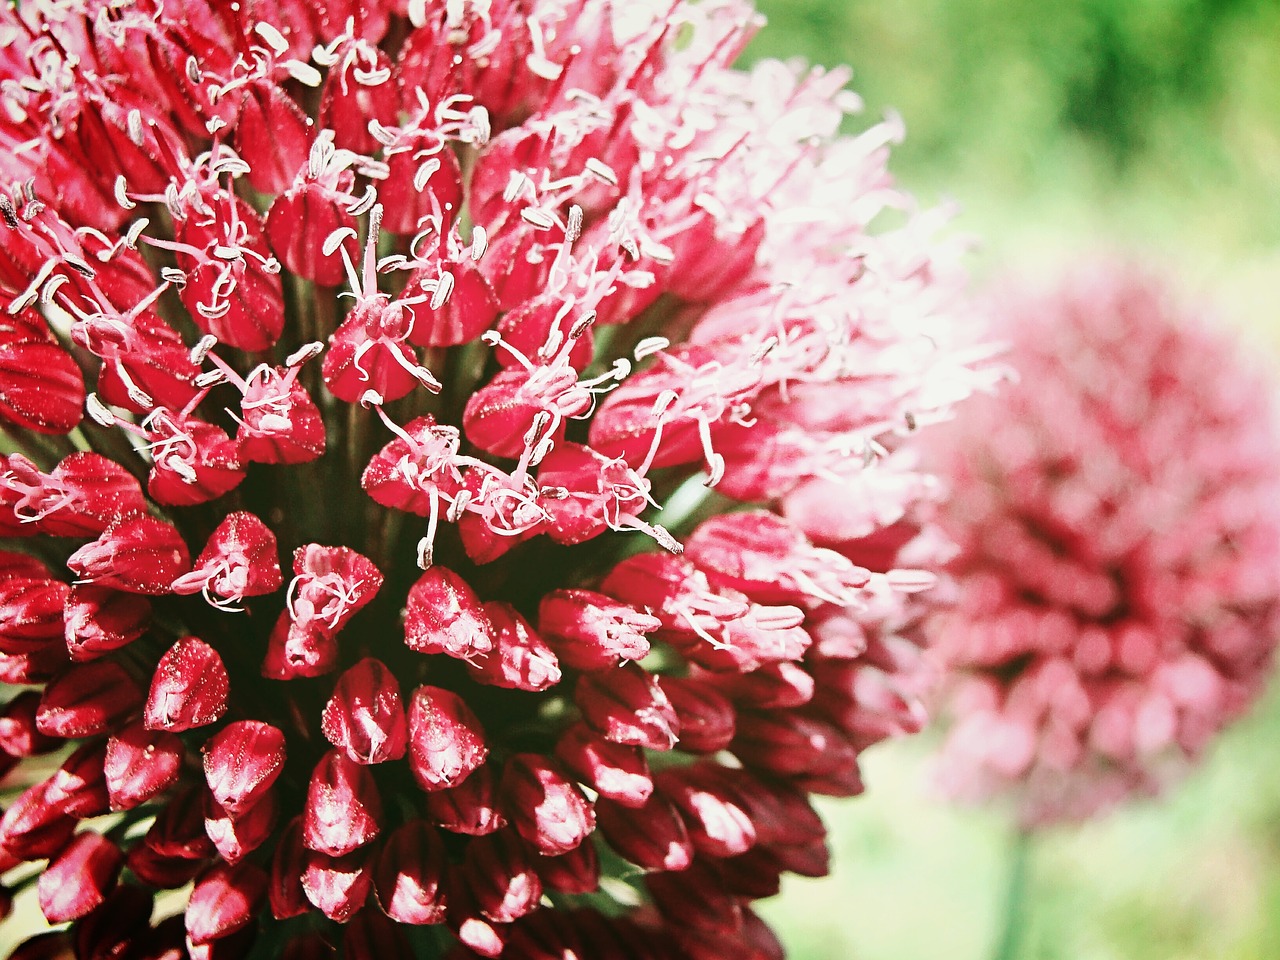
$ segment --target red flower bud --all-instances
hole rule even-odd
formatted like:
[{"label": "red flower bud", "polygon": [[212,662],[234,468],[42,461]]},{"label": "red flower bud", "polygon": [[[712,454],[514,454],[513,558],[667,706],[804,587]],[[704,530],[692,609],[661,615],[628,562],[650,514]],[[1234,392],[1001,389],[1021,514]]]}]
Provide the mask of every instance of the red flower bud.
[{"label": "red flower bud", "polygon": [[50,752],[59,746],[60,738],[51,737],[41,732],[37,726],[37,712],[42,698],[40,692],[31,689],[20,693],[0,709],[0,751],[15,757],[25,757]]},{"label": "red flower bud", "polygon": [[83,376],[73,357],[45,331],[38,333],[30,328],[6,325],[0,328],[0,422],[46,434],[66,434],[75,428],[81,419],[85,395]]},{"label": "red flower bud", "polygon": [[229,679],[222,659],[214,649],[196,637],[191,636],[179,640],[161,657],[154,674],[145,709],[145,721],[148,729],[181,732],[209,724],[219,720],[226,711],[229,688]]},{"label": "red flower bud", "polygon": [[802,706],[813,699],[815,691],[814,676],[804,667],[787,661],[763,666],[747,674],[726,673],[708,674],[700,679],[712,685],[738,704],[755,709],[787,709]]},{"label": "red flower bud", "polygon": [[458,786],[428,792],[426,798],[426,811],[436,825],[448,831],[476,836],[487,834],[506,826],[507,820],[498,807],[498,794],[491,768],[485,763],[474,771]]},{"label": "red flower bud", "polygon": [[67,662],[66,650],[57,645],[52,645],[38,652],[21,655],[0,654],[0,682],[11,684],[35,684],[49,682]]},{"label": "red flower bud", "polygon": [[545,856],[557,856],[576,848],[594,830],[595,820],[591,803],[556,762],[537,754],[524,753],[511,756],[504,769],[501,787],[510,821],[522,838]]},{"label": "red flower bud", "polygon": [[508,928],[506,924],[494,922],[482,915],[475,896],[471,890],[460,867],[450,871],[446,881],[446,893],[449,905],[446,921],[464,947],[483,957],[496,958],[502,954],[506,942]]},{"label": "red flower bud", "polygon": [[60,930],[27,938],[20,942],[9,956],[8,960],[67,960],[71,955],[72,944],[68,935]]},{"label": "red flower bud", "polygon": [[654,872],[645,876],[645,883],[659,912],[674,926],[705,929],[724,935],[730,935],[740,931],[742,923],[742,904],[737,897],[729,893],[714,861],[698,860],[689,869],[679,872]]},{"label": "red flower bud", "polygon": [[498,923],[508,923],[537,909],[542,893],[541,881],[533,867],[534,855],[510,829],[470,840],[465,853],[461,874],[483,916]]},{"label": "red flower bud", "polygon": [[146,843],[135,844],[126,857],[126,866],[143,884],[159,889],[176,889],[186,885],[205,867],[201,860],[186,859],[179,857],[169,857],[159,854]]},{"label": "red flower bud", "polygon": [[488,755],[484,732],[478,719],[458,694],[445,689],[424,685],[414,691],[409,711],[410,765],[416,780],[423,789],[429,791],[457,785],[482,763]]},{"label": "red flower bud", "polygon": [[596,812],[599,829],[610,846],[622,857],[648,870],[675,871],[687,869],[693,861],[694,851],[683,818],[669,799],[658,791],[642,806],[633,810],[602,798],[597,802]]},{"label": "red flower bud", "polygon": [[701,854],[722,858],[735,856],[749,850],[756,843],[756,832],[748,806],[736,797],[725,778],[717,777],[713,770],[703,765],[665,771],[659,778],[658,785],[663,794],[670,799],[683,816],[695,849]]},{"label": "red flower bud", "polygon": [[591,590],[554,590],[542,599],[539,609],[539,631],[556,652],[562,663],[579,670],[598,671],[613,667],[626,660],[640,660],[649,653],[649,643],[645,636],[662,626],[658,619]]},{"label": "red flower bud", "polygon": [[570,727],[562,736],[556,748],[556,755],[578,779],[592,787],[601,796],[628,807],[641,807],[653,793],[654,785],[642,748],[615,743],[603,738],[584,724],[578,723]]},{"label": "red flower bud", "polygon": [[147,846],[161,857],[200,861],[214,856],[216,852],[204,829],[203,816],[203,788],[190,787],[177,794],[165,804],[144,839]]},{"label": "red flower bud", "polygon": [[[270,195],[282,193],[289,185],[296,171],[305,165],[314,135],[314,125],[283,89],[266,79],[259,79],[244,87],[238,107],[234,141],[236,152],[250,164],[248,179],[255,190]],[[246,350],[263,348],[242,342],[237,345]]]},{"label": "red flower bud", "polygon": [[112,811],[131,809],[144,803],[175,783],[180,775],[185,752],[181,739],[172,733],[149,731],[140,720],[125,728],[110,739],[107,746],[104,765],[105,779]]},{"label": "red flower bud", "polygon": [[108,895],[103,903],[75,925],[75,956],[87,960],[114,960],[127,956],[152,958],[156,955],[146,952],[145,943],[151,933],[150,918],[154,903],[151,893],[136,886],[119,886]]},{"label": "red flower bud", "polygon": [[78,834],[41,874],[37,885],[40,909],[49,923],[56,924],[83,917],[101,904],[114,886],[124,858],[119,848],[104,836],[92,831]]},{"label": "red flower bud", "polygon": [[271,725],[254,719],[230,723],[210,739],[203,748],[203,763],[206,779],[214,800],[233,816],[239,816],[255,805],[280,775],[286,756],[284,733]]},{"label": "red flower bud", "polygon": [[6,484],[18,497],[13,506],[15,518],[29,532],[38,532],[53,536],[90,538],[98,536],[116,519],[145,513],[146,505],[137,480],[123,467],[112,460],[95,453],[79,452],[68,455],[48,474],[42,473],[17,453],[10,457]]},{"label": "red flower bud", "polygon": [[407,748],[407,727],[398,684],[394,676],[380,660],[365,658],[345,672],[339,679],[322,715],[322,730],[326,738],[356,763],[373,764],[402,758]]},{"label": "red flower bud", "polygon": [[235,864],[266,841],[276,823],[277,807],[274,794],[269,791],[247,810],[234,817],[210,796],[206,794],[204,806],[205,816],[204,823],[206,832],[220,856],[228,863]]},{"label": "red flower bud", "polygon": [[415,952],[401,928],[376,909],[371,907],[360,911],[344,926],[342,943],[344,960],[414,960]]},{"label": "red flower bud", "polygon": [[52,578],[12,578],[0,583],[0,652],[20,655],[39,651],[55,642],[62,635],[62,608],[69,589],[66,584]]},{"label": "red flower bud", "polygon": [[224,938],[244,928],[254,921],[265,897],[267,886],[267,875],[259,868],[246,861],[236,865],[216,864],[196,880],[185,914],[185,925],[190,942],[200,945]]},{"label": "red flower bud", "polygon": [[340,148],[371,156],[382,146],[369,132],[370,121],[375,120],[386,126],[394,124],[398,119],[400,104],[399,80],[393,73],[393,64],[385,52],[362,40],[356,39],[344,44],[333,52],[338,61],[328,72],[322,89],[319,110],[319,122],[322,127],[333,131],[334,143]]},{"label": "red flower bud", "polygon": [[301,885],[309,902],[332,920],[343,923],[352,917],[363,905],[371,888],[372,876],[367,864],[367,852],[360,851],[339,857],[333,857],[317,851],[308,851]]},{"label": "red flower bud", "polygon": [[743,712],[739,715],[737,730],[731,749],[746,766],[785,776],[821,775],[834,769],[857,771],[857,750],[838,729],[822,721],[792,713]]},{"label": "red flower bud", "polygon": [[75,828],[75,820],[46,798],[47,781],[42,781],[23,791],[9,806],[0,819],[0,851],[22,861],[54,856],[70,839]]},{"label": "red flower bud", "polygon": [[441,887],[442,877],[448,861],[441,838],[435,828],[420,819],[408,822],[389,835],[374,866],[373,879],[379,902],[388,916],[403,924],[435,924],[443,921],[446,914],[445,898]]},{"label": "red flower bud", "polygon": [[144,597],[92,584],[73,584],[64,605],[64,634],[66,646],[72,660],[81,662],[96,659],[137,639],[145,632],[151,622],[151,603]]},{"label": "red flower bud", "polygon": [[46,688],[36,715],[36,726],[43,734],[70,739],[106,733],[123,721],[141,705],[142,697],[138,686],[119,664],[109,661],[98,661],[93,663],[70,666],[53,679]]},{"label": "red flower bud", "polygon": [[[266,233],[273,249],[290,271],[321,286],[336,286],[343,283],[346,276],[341,256],[337,251],[327,256],[324,251],[325,239],[336,230],[346,227],[354,230],[357,220],[346,210],[352,199],[334,186],[309,176],[295,180],[288,190],[276,197],[267,214]],[[312,151],[313,158],[322,143],[318,142]]]},{"label": "red flower bud", "polygon": [[283,582],[277,557],[277,541],[270,529],[254,514],[242,511],[229,514],[214,531],[191,571],[173,581],[173,592],[184,595],[202,592],[212,605],[235,610],[246,596],[261,596],[278,590]]},{"label": "red flower bud", "polygon": [[101,740],[95,740],[84,744],[72,753],[55,773],[46,782],[45,801],[56,806],[62,812],[79,820],[101,815],[109,811],[109,800],[104,771],[104,761],[107,744]]},{"label": "red flower bud", "polygon": [[676,677],[665,677],[662,682],[662,687],[677,715],[679,722],[679,748],[686,751],[711,754],[726,748],[733,739],[735,727],[735,711],[729,701],[708,684],[699,680]]},{"label": "red flower bud", "polygon": [[570,851],[560,856],[541,856],[534,859],[534,866],[545,888],[568,894],[586,894],[595,892],[599,887],[600,865],[595,846],[591,843],[582,843]]},{"label": "red flower bud", "polygon": [[487,654],[494,646],[494,628],[475,594],[461,577],[444,567],[433,566],[422,575],[409,591],[405,616],[405,643],[412,649],[424,654],[444,653],[460,659],[468,659],[478,654]]},{"label": "red flower bud", "polygon": [[67,565],[81,580],[134,593],[157,595],[169,593],[172,582],[190,567],[190,557],[186,544],[172,525],[144,514],[115,521],[94,541],[80,548],[68,558]]},{"label": "red flower bud", "polygon": [[305,913],[310,909],[302,884],[302,875],[305,869],[309,853],[303,844],[302,833],[302,819],[299,815],[289,822],[276,843],[273,855],[268,891],[272,915],[279,921]]},{"label": "red flower bud", "polygon": [[477,679],[492,686],[536,692],[547,689],[560,681],[561,672],[556,655],[509,604],[497,602],[483,604],[484,611],[493,627],[495,642],[494,649],[487,655],[467,660]]},{"label": "red flower bud", "polygon": [[656,678],[634,662],[619,669],[581,676],[575,691],[575,699],[587,723],[612,742],[646,747],[655,750],[669,750],[678,740],[679,718]]},{"label": "red flower bud", "polygon": [[303,838],[305,847],[336,857],[343,856],[378,837],[382,815],[381,799],[371,772],[338,750],[330,750],[315,767],[309,783],[303,822]]}]

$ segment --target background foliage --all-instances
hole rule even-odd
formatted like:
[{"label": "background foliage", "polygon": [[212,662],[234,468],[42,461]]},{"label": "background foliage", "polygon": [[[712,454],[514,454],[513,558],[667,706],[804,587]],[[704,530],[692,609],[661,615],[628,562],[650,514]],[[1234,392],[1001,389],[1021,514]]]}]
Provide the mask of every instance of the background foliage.
[{"label": "background foliage", "polygon": [[[800,57],[822,64],[851,63],[871,120],[892,107],[905,117],[908,135],[892,161],[899,178],[927,203],[953,198],[962,206],[957,226],[982,238],[973,260],[977,282],[1007,269],[1042,270],[1064,257],[1110,248],[1168,264],[1191,294],[1204,294],[1273,360],[1280,342],[1280,3],[1269,0],[757,0],[770,22],[751,49],[752,56]],[[1273,960],[1280,952],[1280,694],[1274,694],[1226,737],[1204,767],[1162,804],[1138,804],[1101,823],[1042,836],[1033,854],[1021,959],[1048,960]],[[876,748],[866,761],[867,796],[823,807],[833,830],[834,878],[792,882],[766,910],[799,960],[974,960],[991,956],[1003,906],[1012,837],[999,812],[950,809],[928,792],[929,736]]]}]

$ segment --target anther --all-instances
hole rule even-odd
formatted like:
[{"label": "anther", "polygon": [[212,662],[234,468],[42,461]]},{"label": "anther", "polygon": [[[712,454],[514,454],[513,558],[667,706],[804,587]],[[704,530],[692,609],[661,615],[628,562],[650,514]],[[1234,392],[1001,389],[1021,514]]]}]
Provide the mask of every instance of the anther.
[{"label": "anther", "polygon": [[198,366],[202,364],[207,356],[210,349],[217,344],[218,340],[213,334],[206,334],[193,346],[190,352],[190,359],[193,364]]}]

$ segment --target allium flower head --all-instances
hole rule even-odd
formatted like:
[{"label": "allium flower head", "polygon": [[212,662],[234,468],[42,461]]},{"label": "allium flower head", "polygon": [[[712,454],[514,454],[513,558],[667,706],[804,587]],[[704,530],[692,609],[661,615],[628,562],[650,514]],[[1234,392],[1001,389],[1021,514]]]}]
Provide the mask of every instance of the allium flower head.
[{"label": "allium flower head", "polygon": [[949,467],[955,490],[943,514],[960,551],[951,566],[959,587],[955,606],[932,620],[935,645],[951,675],[947,700],[953,723],[942,757],[943,786],[962,797],[1007,793],[1027,823],[1088,817],[1129,796],[1152,794],[1201,755],[1211,738],[1249,706],[1268,678],[1280,629],[1280,438],[1271,382],[1242,357],[1238,345],[1197,311],[1176,301],[1167,280],[1124,263],[1099,262],[1076,268],[1051,288],[998,290],[993,311],[1019,381],[995,403],[972,405],[948,435]]},{"label": "allium flower head", "polygon": [[[916,212],[883,171],[894,120],[845,139],[836,130],[856,104],[842,72],[727,69],[759,24],[745,3],[581,0],[240,0],[29,0],[0,12],[0,233],[0,418],[11,441],[0,472],[0,678],[17,687],[0,718],[0,756],[18,793],[0,820],[4,863],[49,858],[39,897],[50,921],[72,921],[78,955],[304,956],[705,957],[778,955],[777,943],[747,907],[787,870],[820,875],[827,857],[809,793],[856,793],[859,749],[919,724],[919,708],[898,681],[935,555],[927,523],[934,485],[913,466],[914,428],[946,415],[983,375],[951,345],[954,245],[933,239],[942,216]],[[148,929],[152,893],[193,885],[184,915]],[[889,207],[900,225],[872,232],[871,221]]]}]

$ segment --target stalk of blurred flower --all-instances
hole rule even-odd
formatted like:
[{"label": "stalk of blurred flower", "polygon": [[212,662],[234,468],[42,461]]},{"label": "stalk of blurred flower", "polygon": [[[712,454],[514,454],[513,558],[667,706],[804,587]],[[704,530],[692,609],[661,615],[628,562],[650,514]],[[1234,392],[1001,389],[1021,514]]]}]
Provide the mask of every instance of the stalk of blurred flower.
[{"label": "stalk of blurred flower", "polygon": [[[858,751],[922,722],[908,679],[939,544],[929,519],[937,488],[915,465],[915,431],[991,380],[980,355],[955,349],[956,245],[934,238],[945,217],[916,211],[883,170],[894,121],[842,139],[837,126],[856,105],[842,72],[726,69],[759,24],[742,2],[608,4],[605,0],[160,4],[76,0],[3,9],[1,67],[5,243],[0,265],[0,419],[13,442],[1,478],[0,676],[29,689],[8,701],[0,736],[10,781],[25,788],[0,819],[4,865],[49,858],[38,892],[46,918],[72,928],[18,947],[18,957],[75,944],[77,955],[366,957],[779,956],[782,948],[748,907],[786,872],[825,873],[824,832],[808,796],[859,792]],[[153,895],[194,883],[179,920],[149,924]],[[905,212],[901,227],[873,233],[870,223],[885,208]],[[58,773],[38,780],[34,756],[64,752]],[[669,530],[648,515],[667,504]]]}]

